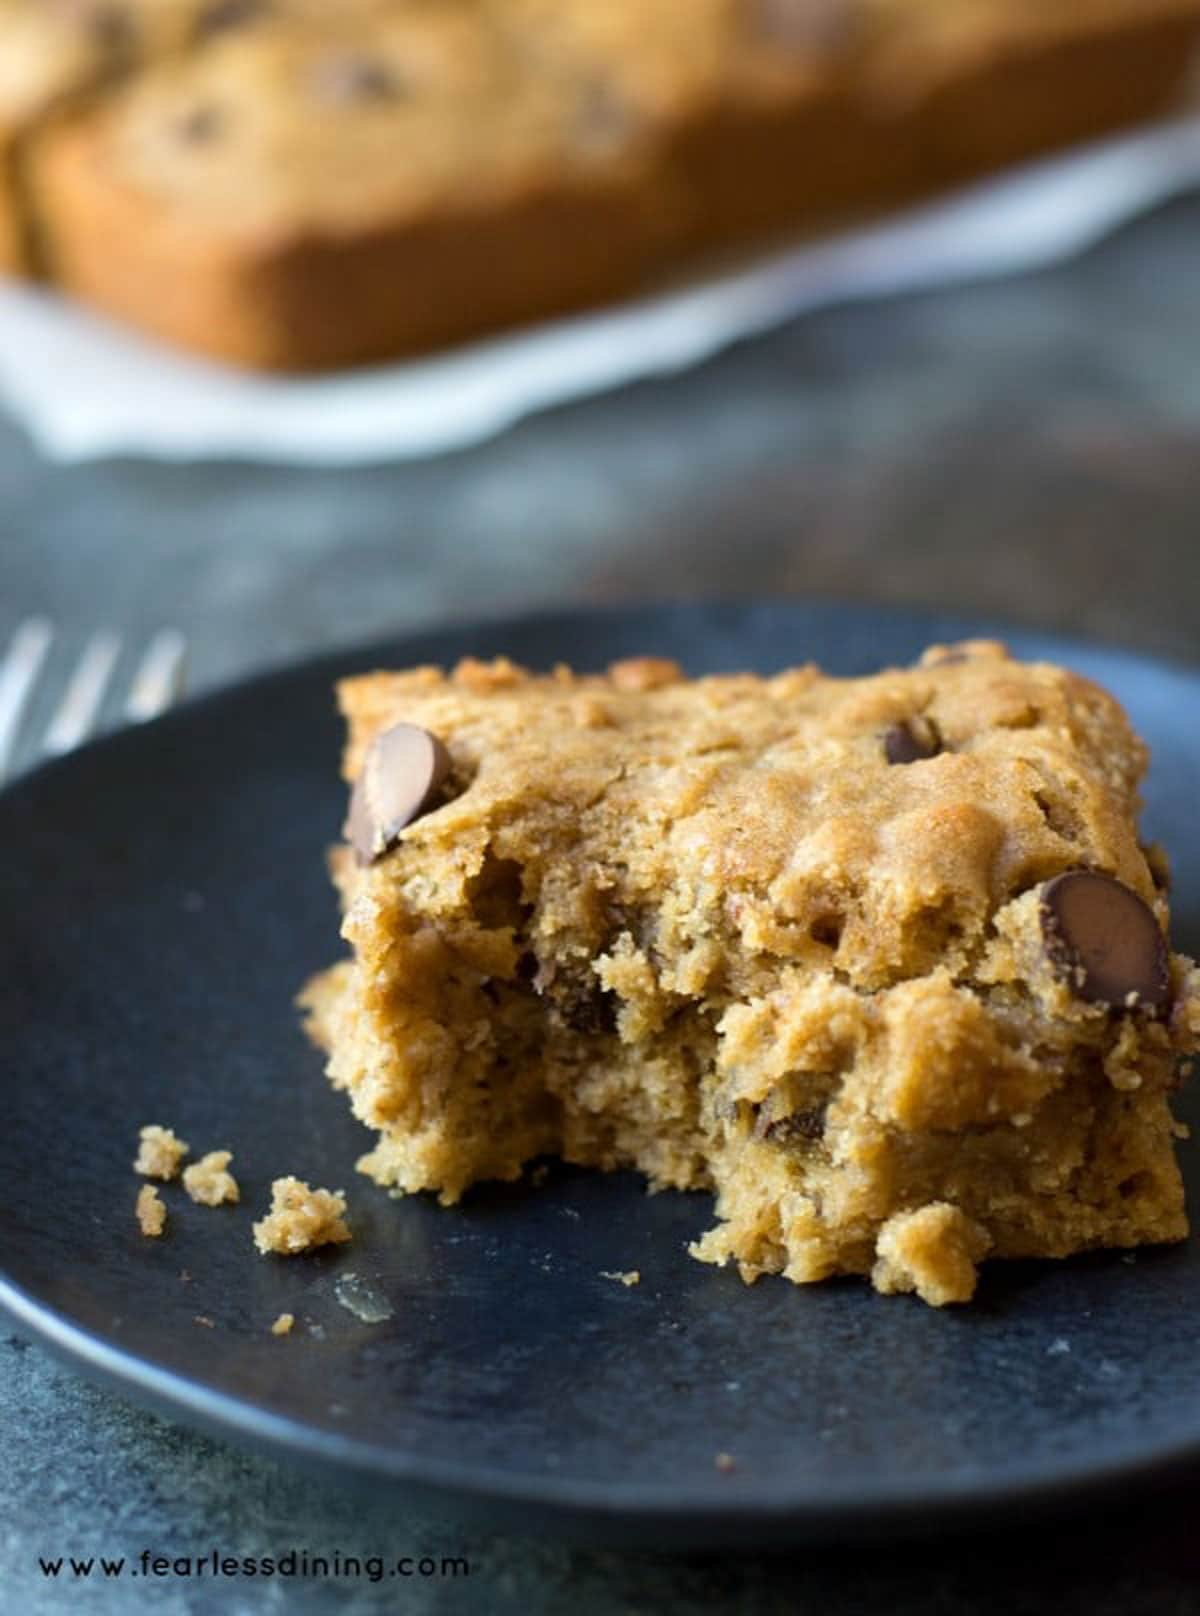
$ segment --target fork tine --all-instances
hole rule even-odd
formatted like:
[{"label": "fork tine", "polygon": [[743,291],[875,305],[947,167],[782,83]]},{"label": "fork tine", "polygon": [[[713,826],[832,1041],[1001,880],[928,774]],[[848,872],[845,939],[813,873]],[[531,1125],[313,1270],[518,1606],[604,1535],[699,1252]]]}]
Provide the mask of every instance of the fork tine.
[{"label": "fork tine", "polygon": [[171,706],[180,696],[184,685],[186,644],[184,637],[178,630],[166,629],[156,634],[150,643],[134,677],[125,710],[129,722],[142,722],[157,716]]},{"label": "fork tine", "polygon": [[47,620],[37,618],[27,620],[18,626],[0,670],[0,782],[5,778],[15,752],[22,718],[52,641],[54,631]]},{"label": "fork tine", "polygon": [[79,660],[62,701],[47,730],[43,745],[46,753],[53,756],[69,752],[82,743],[92,731],[121,649],[120,637],[103,630],[92,637]]}]

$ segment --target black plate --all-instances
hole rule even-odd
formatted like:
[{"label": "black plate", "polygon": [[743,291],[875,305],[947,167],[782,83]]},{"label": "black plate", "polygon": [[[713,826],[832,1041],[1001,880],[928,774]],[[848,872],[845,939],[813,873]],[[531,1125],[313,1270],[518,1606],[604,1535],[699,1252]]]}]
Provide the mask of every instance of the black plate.
[{"label": "black plate", "polygon": [[[984,625],[842,607],[777,603],[581,614],[459,628],[301,667],[218,695],[40,771],[0,797],[0,1019],[4,1104],[0,1141],[0,1299],[14,1318],[89,1369],[186,1419],[294,1455],[427,1489],[464,1514],[629,1540],[714,1542],[930,1527],[1011,1507],[1075,1500],[1200,1456],[1200,1247],[991,1268],[974,1307],[937,1313],[910,1299],[880,1300],[858,1281],[801,1289],[773,1280],[754,1287],[688,1259],[684,1244],[711,1219],[706,1196],[645,1195],[637,1178],[552,1169],[545,1185],[480,1189],[451,1211],[422,1198],[393,1202],[352,1170],[369,1137],[326,1084],[291,1010],[296,987],[340,950],[322,856],[343,812],[330,681],[343,671],[503,651],[542,667],[564,657],[584,667],[645,650],[678,656],[692,671],[776,667],[811,658],[847,674],[910,658],[926,641],[985,631]],[[1076,643],[1013,634],[1019,652],[1054,657],[1100,678],[1123,698],[1155,752],[1146,824],[1177,856],[1177,944],[1200,946],[1200,853],[1193,821],[1200,790],[1200,675]],[[169,1237],[147,1242],[135,1232],[130,1164],[138,1124],[169,1122],[196,1148],[233,1147],[243,1206],[203,1210],[169,1187]],[[286,1171],[349,1190],[356,1239],[352,1247],[290,1262],[257,1258],[248,1234],[274,1176]],[[370,1280],[395,1307],[389,1322],[364,1324],[337,1302],[335,1280],[350,1271]],[[294,1336],[275,1340],[267,1326],[285,1308],[298,1316]],[[632,1289],[602,1275],[634,1267],[643,1279]]]}]

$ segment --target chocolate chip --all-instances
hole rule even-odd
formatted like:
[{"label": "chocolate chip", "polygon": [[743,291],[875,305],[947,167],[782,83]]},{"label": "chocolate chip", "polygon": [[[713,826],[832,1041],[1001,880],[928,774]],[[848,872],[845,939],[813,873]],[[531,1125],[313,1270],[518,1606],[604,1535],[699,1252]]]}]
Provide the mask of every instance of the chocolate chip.
[{"label": "chocolate chip", "polygon": [[315,90],[321,98],[338,105],[348,105],[391,100],[402,93],[401,82],[388,64],[366,53],[344,52],[324,58],[317,66],[313,81]]},{"label": "chocolate chip", "polygon": [[575,126],[576,146],[587,155],[601,157],[619,151],[628,144],[635,122],[629,103],[609,82],[597,80],[587,84],[581,94]]},{"label": "chocolate chip", "polygon": [[202,38],[243,26],[268,15],[271,8],[268,0],[210,0],[201,12],[196,25],[197,32]]},{"label": "chocolate chip", "polygon": [[197,105],[181,116],[175,124],[176,133],[181,140],[188,144],[204,144],[216,138],[220,132],[223,120],[219,109],[211,105]]},{"label": "chocolate chip", "polygon": [[750,0],[752,22],[757,33],[769,43],[794,51],[825,53],[843,48],[851,38],[857,7],[848,0]]},{"label": "chocolate chip", "polygon": [[1046,952],[1052,964],[1082,1000],[1117,1007],[1129,1005],[1157,1009],[1165,1006],[1171,996],[1167,944],[1154,914],[1140,896],[1113,877],[1079,869],[1054,878],[1041,889],[1040,922]]},{"label": "chocolate chip", "polygon": [[928,719],[920,717],[912,720],[903,720],[889,727],[883,738],[884,750],[888,763],[892,765],[905,765],[931,758],[942,750],[941,740],[935,725]]},{"label": "chocolate chip", "polygon": [[568,1027],[578,1033],[595,1036],[614,1034],[617,1027],[617,1001],[614,993],[597,985],[573,995],[561,997],[556,1007]]},{"label": "chocolate chip", "polygon": [[353,790],[345,830],[361,864],[370,864],[394,846],[404,828],[434,806],[450,768],[450,757],[439,738],[417,726],[401,722],[380,733],[369,747],[361,773]]},{"label": "chocolate chip", "polygon": [[124,55],[131,51],[136,43],[137,31],[135,20],[129,9],[118,0],[76,0],[60,0],[58,8],[68,22],[83,29],[96,46],[107,54]]},{"label": "chocolate chip", "polygon": [[536,992],[547,1000],[553,1013],[571,1030],[587,1035],[610,1035],[617,1030],[617,996],[591,975],[582,980],[572,977],[552,963],[542,963],[534,978],[533,985]]},{"label": "chocolate chip", "polygon": [[799,1141],[812,1142],[820,1140],[824,1134],[827,1109],[825,1105],[768,1120],[761,1109],[755,1120],[754,1133],[756,1137],[777,1144],[785,1144]]}]

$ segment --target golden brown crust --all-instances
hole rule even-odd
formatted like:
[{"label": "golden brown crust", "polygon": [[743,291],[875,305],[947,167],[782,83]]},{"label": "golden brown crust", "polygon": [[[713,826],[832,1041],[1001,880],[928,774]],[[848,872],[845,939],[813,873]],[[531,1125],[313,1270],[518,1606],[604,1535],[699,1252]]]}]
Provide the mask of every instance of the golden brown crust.
[{"label": "golden brown crust", "polygon": [[49,259],[55,280],[86,302],[165,341],[242,366],[280,371],[339,368],[453,343],[494,329],[587,305],[609,294],[614,271],[631,285],[647,268],[643,211],[636,200],[549,187],[489,208],[446,203],[417,221],[379,224],[346,237],[302,236],[252,252],[216,237],[194,241],[132,192],[96,181],[96,165],[103,161],[92,126],[62,130],[41,151],[37,166],[46,210]]},{"label": "golden brown crust", "polygon": [[[1078,0],[1056,7],[1019,0],[691,0],[688,6],[607,5],[591,0],[365,0],[331,15],[308,0],[276,0],[275,23],[243,27],[214,44],[197,36],[200,0],[171,0],[172,26],[158,21],[119,62],[81,50],[76,36],[53,42],[47,94],[6,114],[0,73],[0,147],[19,137],[33,184],[9,187],[0,204],[0,267],[21,262],[19,189],[30,197],[54,275],[83,299],[168,341],[248,367],[289,370],[330,368],[419,351],[627,293],[704,245],[807,224],[882,205],[1154,113],[1182,94],[1200,32],[1200,0]],[[305,102],[306,56],[350,50],[389,60],[415,43],[421,60],[436,60],[438,83],[374,109]],[[172,146],[179,125],[211,95],[233,114],[209,153]],[[88,106],[79,94],[133,69],[133,80]],[[393,133],[372,159],[362,131],[373,122]],[[31,0],[0,3],[0,41],[9,17],[30,12]],[[270,156],[254,149],[255,130],[269,124]],[[65,126],[45,116],[64,104],[75,109]],[[408,183],[414,173],[429,181],[419,196]]]},{"label": "golden brown crust", "polygon": [[1200,11],[1188,0],[1151,0],[1145,5],[1127,5],[1121,0],[1096,0],[1073,16],[1070,8],[1032,5],[990,5],[973,31],[959,24],[925,59],[918,114],[920,170],[926,185],[949,184],[1138,122],[1181,101],[1193,82],[1200,31]]},{"label": "golden brown crust", "polygon": [[16,178],[12,168],[11,156],[0,139],[0,276],[21,276],[29,273],[31,266],[24,235],[24,224]]},{"label": "golden brown crust", "polygon": [[[454,1201],[479,1178],[512,1178],[542,1152],[601,1167],[636,1165],[658,1185],[715,1189],[720,1223],[696,1245],[698,1257],[802,1282],[854,1271],[939,1304],[969,1295],[979,1254],[1060,1256],[1088,1247],[1180,1239],[1187,1230],[1168,1102],[1179,1060],[1200,1037],[1200,974],[1181,956],[1165,957],[1168,903],[1137,838],[1138,789],[1147,754],[1115,700],[1089,681],[1051,664],[1020,664],[992,642],[933,648],[917,665],[855,680],[825,678],[815,668],[690,680],[659,658],[628,659],[601,675],[532,674],[506,660],[351,679],[338,692],[350,726],[343,771],[353,781],[378,734],[398,722],[430,730],[450,753],[449,796],[412,821],[365,867],[343,849],[332,860],[353,956],[308,988],[310,1031],[330,1053],[329,1074],[380,1140],[360,1165],[381,1183]],[[1087,872],[1145,920],[1147,986],[1090,998],[1047,927],[1047,895],[1067,872]]]}]

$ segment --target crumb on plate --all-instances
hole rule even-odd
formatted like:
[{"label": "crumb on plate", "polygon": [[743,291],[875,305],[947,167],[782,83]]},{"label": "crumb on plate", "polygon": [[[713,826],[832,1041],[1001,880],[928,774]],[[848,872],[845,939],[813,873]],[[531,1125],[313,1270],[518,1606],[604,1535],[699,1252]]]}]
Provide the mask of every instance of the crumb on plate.
[{"label": "crumb on plate", "polygon": [[628,1288],[640,1284],[640,1271],[635,1270],[627,1271],[601,1271],[601,1277],[618,1282]]},{"label": "crumb on plate", "polygon": [[291,1333],[295,1322],[294,1315],[289,1312],[281,1312],[270,1327],[272,1335],[283,1336]]},{"label": "crumb on plate", "polygon": [[350,1240],[351,1233],[344,1221],[346,1203],[341,1191],[332,1192],[322,1188],[313,1189],[306,1183],[292,1176],[285,1176],[272,1182],[272,1205],[269,1213],[253,1225],[254,1240],[259,1252],[286,1255],[298,1254],[329,1243],[341,1243]]},{"label": "crumb on plate", "polygon": [[227,1169],[233,1154],[227,1150],[216,1150],[208,1153],[183,1171],[183,1187],[194,1202],[209,1206],[239,1202],[240,1194],[237,1182]]},{"label": "crumb on plate", "polygon": [[146,1177],[167,1181],[174,1179],[178,1174],[182,1160],[188,1153],[190,1146],[176,1136],[172,1129],[154,1123],[140,1128],[138,1154],[133,1164],[135,1171]]},{"label": "crumb on plate", "polygon": [[166,1226],[167,1210],[154,1185],[146,1184],[141,1187],[137,1196],[135,1212],[142,1235],[149,1237],[157,1237],[162,1235]]}]

